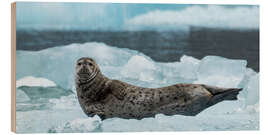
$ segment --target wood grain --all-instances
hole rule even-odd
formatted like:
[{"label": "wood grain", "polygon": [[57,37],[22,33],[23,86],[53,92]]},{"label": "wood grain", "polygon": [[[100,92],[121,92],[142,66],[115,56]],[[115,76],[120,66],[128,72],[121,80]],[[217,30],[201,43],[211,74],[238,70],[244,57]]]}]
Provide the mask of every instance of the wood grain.
[{"label": "wood grain", "polygon": [[16,132],[16,3],[12,3],[11,6],[11,130],[12,132]]}]

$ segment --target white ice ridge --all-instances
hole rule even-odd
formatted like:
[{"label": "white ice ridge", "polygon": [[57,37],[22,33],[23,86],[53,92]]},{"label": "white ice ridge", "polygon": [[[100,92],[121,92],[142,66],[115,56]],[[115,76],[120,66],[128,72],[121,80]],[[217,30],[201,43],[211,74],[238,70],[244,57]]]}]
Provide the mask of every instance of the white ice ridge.
[{"label": "white ice ridge", "polygon": [[20,87],[21,86],[33,86],[48,87],[53,87],[57,85],[52,81],[45,78],[38,78],[31,76],[27,76],[25,77],[24,77],[16,81],[16,88]]}]

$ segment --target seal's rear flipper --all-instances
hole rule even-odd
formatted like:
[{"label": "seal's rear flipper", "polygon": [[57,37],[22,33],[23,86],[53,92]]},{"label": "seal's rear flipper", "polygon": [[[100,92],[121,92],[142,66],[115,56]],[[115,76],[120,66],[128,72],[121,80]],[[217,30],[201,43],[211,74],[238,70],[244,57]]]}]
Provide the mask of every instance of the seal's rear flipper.
[{"label": "seal's rear flipper", "polygon": [[233,89],[228,89],[227,96],[224,97],[224,100],[237,100],[237,96],[239,93],[243,88],[231,88]]},{"label": "seal's rear flipper", "polygon": [[205,88],[213,95],[208,103],[209,106],[211,106],[215,104],[224,100],[237,100],[237,96],[242,89],[243,88],[223,88],[215,87],[204,85]]}]

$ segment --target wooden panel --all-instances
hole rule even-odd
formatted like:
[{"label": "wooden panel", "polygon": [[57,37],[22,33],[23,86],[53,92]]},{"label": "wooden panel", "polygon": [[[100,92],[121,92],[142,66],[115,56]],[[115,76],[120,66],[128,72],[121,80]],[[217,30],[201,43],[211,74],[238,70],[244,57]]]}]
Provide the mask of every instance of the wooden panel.
[{"label": "wooden panel", "polygon": [[11,131],[16,132],[16,3],[12,3],[11,6],[11,69],[12,67],[11,72]]}]

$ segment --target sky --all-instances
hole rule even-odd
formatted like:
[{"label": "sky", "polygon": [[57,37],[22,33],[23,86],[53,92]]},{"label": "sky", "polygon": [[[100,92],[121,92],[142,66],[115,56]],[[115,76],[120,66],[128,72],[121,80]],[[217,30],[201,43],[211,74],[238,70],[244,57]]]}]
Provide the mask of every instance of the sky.
[{"label": "sky", "polygon": [[186,29],[192,26],[205,27],[241,29],[259,29],[259,6],[229,5],[230,6],[212,5],[199,5],[177,4],[128,4],[106,3],[58,3],[56,2],[52,3],[30,2],[17,2],[16,8],[17,12],[16,21],[17,25],[17,29],[40,29],[75,30],[73,29],[80,30],[171,30]]}]

